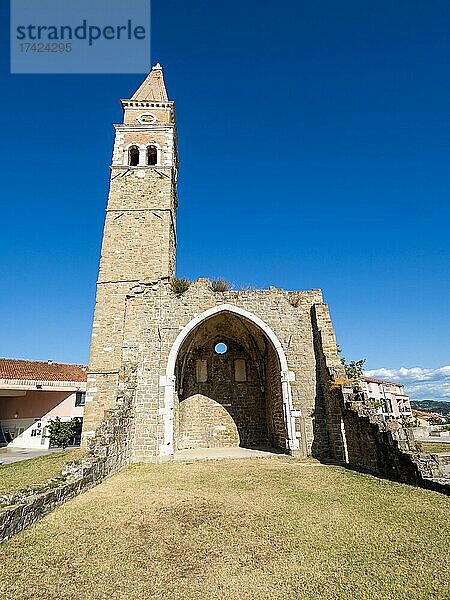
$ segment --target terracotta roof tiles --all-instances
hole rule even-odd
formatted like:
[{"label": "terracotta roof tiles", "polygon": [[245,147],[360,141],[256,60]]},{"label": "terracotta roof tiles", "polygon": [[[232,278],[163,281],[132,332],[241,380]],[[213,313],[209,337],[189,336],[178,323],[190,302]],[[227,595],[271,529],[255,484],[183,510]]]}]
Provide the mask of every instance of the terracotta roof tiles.
[{"label": "terracotta roof tiles", "polygon": [[401,387],[403,384],[393,382],[385,381],[387,380],[382,380],[375,378],[368,377],[362,376],[361,379],[369,383],[376,383],[380,384],[393,385]]},{"label": "terracotta roof tiles", "polygon": [[46,362],[4,358],[0,358],[0,379],[42,381],[87,381],[86,373],[87,369],[86,365],[58,363],[50,361]]}]

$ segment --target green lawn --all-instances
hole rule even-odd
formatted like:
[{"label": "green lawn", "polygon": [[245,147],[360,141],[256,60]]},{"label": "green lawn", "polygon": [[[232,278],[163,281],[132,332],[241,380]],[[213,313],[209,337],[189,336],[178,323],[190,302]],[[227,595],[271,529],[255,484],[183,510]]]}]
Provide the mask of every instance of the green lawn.
[{"label": "green lawn", "polygon": [[157,599],[172,600],[286,600],[290,599],[341,600],[449,599],[450,499],[437,493],[390,482],[332,466],[306,466],[287,458],[272,459],[133,466],[59,508],[0,548],[0,598],[14,600],[46,599],[139,600]]},{"label": "green lawn", "polygon": [[419,445],[421,452],[428,453],[450,453],[450,443],[440,442],[420,442]]},{"label": "green lawn", "polygon": [[51,478],[58,476],[61,472],[62,467],[67,461],[74,460],[81,456],[80,450],[67,450],[60,452],[54,453],[6,465],[0,465],[0,494],[6,494],[17,491],[32,485],[40,484]]}]

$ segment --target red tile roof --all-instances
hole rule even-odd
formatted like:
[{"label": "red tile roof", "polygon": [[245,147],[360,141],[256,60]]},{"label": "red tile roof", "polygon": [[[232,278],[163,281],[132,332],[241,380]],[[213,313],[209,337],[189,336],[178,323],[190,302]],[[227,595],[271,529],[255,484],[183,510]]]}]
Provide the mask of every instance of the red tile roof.
[{"label": "red tile roof", "polygon": [[42,381],[77,381],[75,382],[87,381],[86,373],[87,369],[86,365],[57,363],[50,361],[46,362],[0,358],[0,379]]},{"label": "red tile roof", "polygon": [[395,385],[401,387],[403,384],[396,383],[369,377],[366,377],[364,376],[360,378],[369,383],[374,383],[391,385]]},{"label": "red tile roof", "polygon": [[421,417],[437,417],[444,418],[440,415],[436,413],[433,413],[422,411],[416,409],[412,409],[412,414]]}]

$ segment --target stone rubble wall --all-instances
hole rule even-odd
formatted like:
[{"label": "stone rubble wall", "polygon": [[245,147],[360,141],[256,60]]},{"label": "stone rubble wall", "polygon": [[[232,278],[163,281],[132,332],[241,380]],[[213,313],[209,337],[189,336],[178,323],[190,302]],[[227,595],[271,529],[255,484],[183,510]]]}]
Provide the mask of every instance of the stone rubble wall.
[{"label": "stone rubble wall", "polygon": [[341,402],[340,401],[339,388],[333,386],[333,381],[345,379],[345,373],[338,354],[336,340],[328,308],[325,303],[319,303],[312,306],[311,313],[314,335],[314,346],[317,368],[316,375],[318,383],[315,405],[313,456],[321,460],[331,459],[342,463],[346,462],[345,436],[343,435]]},{"label": "stone rubble wall", "polygon": [[106,477],[120,470],[128,465],[130,461],[130,434],[133,417],[132,396],[119,398],[120,404],[117,408],[106,411],[103,419],[98,428],[94,437],[90,439],[87,458],[66,464],[61,474],[67,477],[66,481],[57,487],[38,494],[33,494],[20,503],[0,510],[0,543],[6,541],[16,534],[37,521],[66,501],[91,488],[99,483]]},{"label": "stone rubble wall", "polygon": [[450,495],[450,457],[440,456],[436,454],[426,454],[419,452],[418,448],[410,431],[395,420],[387,419],[380,415],[369,405],[367,397],[361,392],[356,392],[349,388],[341,388],[343,417],[348,455],[348,463],[351,468],[367,471],[393,480],[426,488]]},{"label": "stone rubble wall", "polygon": [[58,506],[82,492],[97,484],[92,477],[87,477],[70,481],[56,488],[37,495],[33,497],[25,503],[9,507],[0,512],[0,543],[4,542],[27,527],[39,520]]},{"label": "stone rubble wall", "polygon": [[401,482],[435,490],[446,494],[450,494],[450,457],[434,454],[424,454],[419,452],[411,431],[404,427],[396,420],[388,420],[377,414],[364,393],[354,391],[352,387],[345,387],[342,382],[346,379],[345,371],[340,363],[332,324],[326,304],[317,303],[312,308],[312,317],[315,339],[315,347],[318,371],[321,384],[318,388],[315,429],[318,441],[325,440],[324,432],[327,432],[328,446],[320,448],[313,446],[316,457],[326,460],[330,459],[353,468]]}]

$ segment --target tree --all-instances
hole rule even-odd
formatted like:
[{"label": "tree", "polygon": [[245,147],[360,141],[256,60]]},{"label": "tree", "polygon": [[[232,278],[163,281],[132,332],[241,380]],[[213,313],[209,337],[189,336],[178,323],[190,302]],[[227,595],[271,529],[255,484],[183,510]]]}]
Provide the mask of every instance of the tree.
[{"label": "tree", "polygon": [[50,439],[50,446],[60,447],[64,449],[68,446],[70,440],[74,437],[78,423],[78,419],[74,418],[69,421],[62,421],[58,416],[55,419],[50,421],[49,427]]},{"label": "tree", "polygon": [[361,359],[357,361],[351,361],[347,363],[345,358],[341,357],[341,363],[343,364],[347,377],[352,380],[359,380],[363,373],[363,367],[367,359]]},{"label": "tree", "polygon": [[[363,373],[363,369],[366,359],[359,359],[361,360],[347,362],[346,358],[340,356],[341,363],[344,367],[346,375],[348,379],[354,381],[358,381],[362,377]],[[338,345],[338,353],[341,354],[341,349]]]}]

